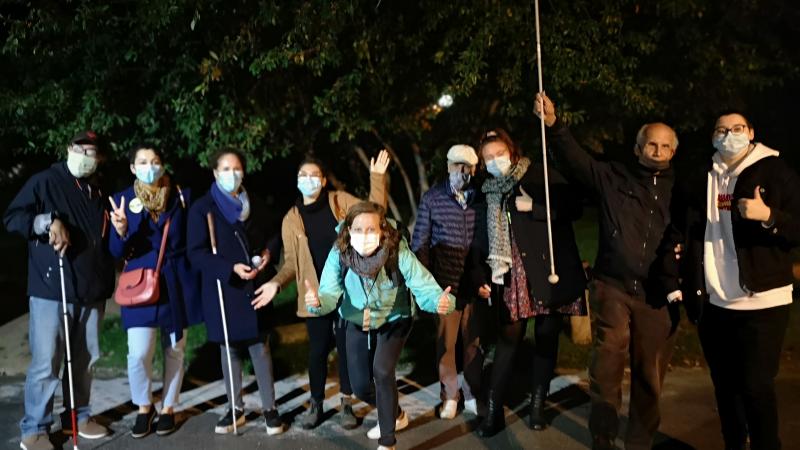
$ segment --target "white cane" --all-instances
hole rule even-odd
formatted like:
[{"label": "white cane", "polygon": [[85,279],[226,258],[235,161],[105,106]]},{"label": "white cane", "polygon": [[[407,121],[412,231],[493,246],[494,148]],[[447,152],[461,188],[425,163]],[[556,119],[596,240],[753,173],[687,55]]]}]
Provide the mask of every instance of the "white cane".
[{"label": "white cane", "polygon": [[[229,377],[230,390],[231,394],[231,412],[234,430],[234,434],[238,434],[238,429],[236,415],[235,399],[236,395],[234,388],[231,357],[226,317],[221,281],[217,278],[216,280],[218,295],[225,345]],[[217,255],[217,249],[213,216],[209,211],[207,218],[210,240],[213,254]]]},{"label": "white cane", "polygon": [[[540,118],[542,150],[544,174],[545,197],[547,224],[548,240],[550,260],[550,274],[547,279],[553,285],[559,282],[559,278],[555,271],[554,253],[553,249],[552,226],[550,200],[548,166],[548,161],[547,157],[544,114],[544,103],[542,99],[541,106],[542,113]],[[537,59],[538,83],[539,92],[543,92],[543,87],[542,66],[540,37],[539,14],[539,4],[538,0],[534,0],[535,18],[536,47]]]},{"label": "white cane", "polygon": [[65,341],[67,364],[68,381],[70,398],[70,407],[72,428],[73,446],[74,450],[78,450],[78,435],[77,414],[75,409],[74,390],[72,364],[71,349],[66,296],[64,274],[63,256],[59,256],[59,263],[63,318]]}]

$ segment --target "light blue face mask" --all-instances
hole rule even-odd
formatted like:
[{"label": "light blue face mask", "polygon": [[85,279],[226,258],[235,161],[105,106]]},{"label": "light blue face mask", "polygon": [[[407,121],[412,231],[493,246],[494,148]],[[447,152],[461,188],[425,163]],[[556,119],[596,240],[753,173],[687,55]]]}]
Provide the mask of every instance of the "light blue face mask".
[{"label": "light blue face mask", "polygon": [[149,164],[145,165],[135,165],[135,171],[137,179],[146,184],[151,185],[161,178],[163,174],[163,167],[160,165],[152,165]]},{"label": "light blue face mask", "polygon": [[299,176],[297,183],[297,187],[304,197],[310,198],[315,196],[321,190],[322,186],[321,178],[317,177]]},{"label": "light blue face mask", "polygon": [[486,164],[487,170],[489,173],[495,177],[506,176],[512,165],[510,158],[507,156],[502,156],[493,159]]},{"label": "light blue face mask", "polygon": [[216,182],[220,189],[229,194],[232,194],[238,191],[243,179],[243,172],[236,170],[229,170],[217,172],[217,177]]}]

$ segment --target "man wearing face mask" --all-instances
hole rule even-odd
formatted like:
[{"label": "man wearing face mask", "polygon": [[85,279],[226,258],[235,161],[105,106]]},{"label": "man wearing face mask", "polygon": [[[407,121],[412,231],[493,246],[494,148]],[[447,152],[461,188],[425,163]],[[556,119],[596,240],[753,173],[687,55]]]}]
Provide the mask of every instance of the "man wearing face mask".
[{"label": "man wearing face mask", "polygon": [[[52,424],[53,397],[60,381],[58,375],[66,351],[62,321],[62,299],[59,258],[63,258],[65,290],[70,323],[73,382],[79,435],[87,440],[107,436],[108,430],[92,420],[89,405],[93,365],[100,356],[98,340],[99,325],[103,317],[105,301],[111,294],[114,286],[114,266],[108,250],[109,226],[104,197],[97,186],[91,181],[102,155],[97,136],[92,130],[75,135],[66,149],[66,162],[59,162],[32,177],[12,201],[4,215],[4,224],[9,231],[21,234],[28,242],[28,290],[30,315],[29,342],[32,359],[26,376],[25,393],[25,415],[20,424],[23,449],[53,449],[47,434]],[[66,369],[62,384],[66,411],[62,417],[62,429],[71,435],[68,383]]]},{"label": "man wearing face mask", "polygon": [[450,419],[455,418],[459,396],[459,389],[456,364],[456,343],[460,332],[462,337],[464,380],[462,388],[466,411],[477,415],[477,402],[473,392],[479,393],[483,357],[479,344],[478,316],[473,313],[475,305],[475,290],[469,280],[468,256],[475,232],[476,220],[475,199],[478,191],[474,185],[473,180],[478,160],[475,150],[468,145],[454,145],[447,153],[448,179],[435,185],[423,195],[419,207],[411,247],[422,264],[429,269],[439,284],[452,287],[452,293],[456,298],[456,310],[448,315],[437,316],[437,361],[441,386],[441,397],[443,404],[439,418]]},{"label": "man wearing face mask", "polygon": [[774,380],[778,370],[782,344],[789,318],[793,282],[791,250],[800,244],[800,178],[773,149],[754,141],[754,131],[751,122],[738,112],[727,112],[717,119],[712,135],[712,143],[715,150],[709,165],[676,186],[671,209],[673,220],[661,251],[664,258],[663,283],[671,300],[682,300],[690,311],[699,311],[698,331],[713,381],[726,449],[744,449],[749,435],[751,449],[780,449]]},{"label": "man wearing face mask", "polygon": [[597,331],[589,373],[592,405],[589,423],[594,449],[611,449],[617,434],[625,363],[630,357],[631,385],[629,421],[625,439],[625,449],[649,449],[660,422],[659,399],[664,377],[671,357],[678,312],[650,290],[649,273],[669,220],[669,204],[674,178],[670,162],[678,146],[677,136],[670,127],[662,123],[644,124],[637,134],[634,149],[638,164],[629,166],[616,162],[599,162],[581,148],[563,122],[557,119],[555,105],[541,92],[536,99],[535,113],[544,118],[553,155],[567,173],[596,194],[599,200],[599,248],[594,270],[595,324]]}]

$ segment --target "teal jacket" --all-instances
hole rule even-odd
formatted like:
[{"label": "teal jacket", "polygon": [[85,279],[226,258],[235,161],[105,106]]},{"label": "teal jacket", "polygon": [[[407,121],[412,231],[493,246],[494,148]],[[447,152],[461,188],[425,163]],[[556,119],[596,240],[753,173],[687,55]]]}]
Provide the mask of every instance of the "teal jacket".
[{"label": "teal jacket", "polygon": [[[409,289],[393,286],[392,280],[387,274],[385,268],[378,273],[374,285],[372,280],[362,278],[354,270],[347,270],[345,274],[340,262],[340,252],[335,246],[329,253],[321,276],[318,296],[320,301],[320,308],[307,307],[309,312],[316,315],[326,315],[335,309],[339,299],[343,296],[339,312],[343,319],[363,327],[364,310],[369,307],[370,329],[377,329],[386,323],[409,317],[413,314],[410,307],[409,288],[421,310],[433,313],[437,312],[439,298],[443,291],[431,274],[419,261],[403,239],[400,244],[398,264],[404,283]],[[455,296],[448,294],[450,299],[447,313],[453,312],[455,305]]]}]

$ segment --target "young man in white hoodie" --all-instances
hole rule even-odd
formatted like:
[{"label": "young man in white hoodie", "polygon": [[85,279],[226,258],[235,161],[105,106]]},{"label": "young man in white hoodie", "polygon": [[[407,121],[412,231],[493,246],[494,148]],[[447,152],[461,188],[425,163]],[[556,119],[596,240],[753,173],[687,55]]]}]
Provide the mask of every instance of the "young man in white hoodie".
[{"label": "young man in white hoodie", "polygon": [[754,141],[754,130],[751,123],[741,114],[732,111],[717,118],[711,140],[715,149],[709,170],[695,180],[676,187],[672,200],[672,224],[662,247],[664,274],[663,285],[669,301],[685,301],[688,311],[694,311],[702,346],[711,372],[726,449],[744,449],[749,435],[752,450],[776,450],[780,448],[774,379],[778,371],[781,349],[789,317],[793,283],[791,249],[800,245],[800,178],[779,156],[778,152]]}]

